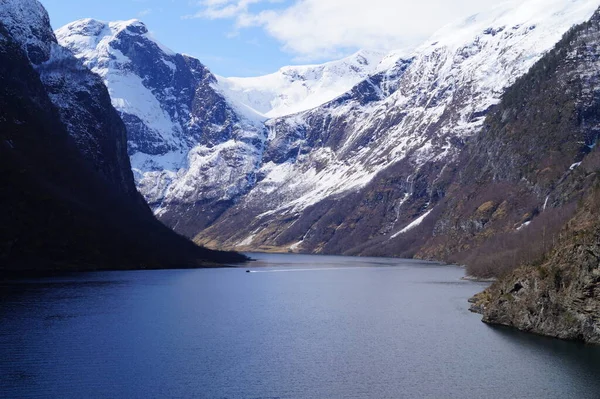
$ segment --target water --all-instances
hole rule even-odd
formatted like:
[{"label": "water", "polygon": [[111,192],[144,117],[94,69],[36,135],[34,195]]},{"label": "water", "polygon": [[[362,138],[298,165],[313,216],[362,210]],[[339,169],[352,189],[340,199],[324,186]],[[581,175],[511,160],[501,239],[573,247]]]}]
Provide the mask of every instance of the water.
[{"label": "water", "polygon": [[0,284],[0,398],[404,398],[596,398],[600,397],[600,349],[483,325],[479,316],[468,312],[467,298],[484,288],[484,284],[462,281],[463,269],[414,261],[285,255],[258,255],[261,261],[252,266],[253,274],[239,269],[93,273]]}]

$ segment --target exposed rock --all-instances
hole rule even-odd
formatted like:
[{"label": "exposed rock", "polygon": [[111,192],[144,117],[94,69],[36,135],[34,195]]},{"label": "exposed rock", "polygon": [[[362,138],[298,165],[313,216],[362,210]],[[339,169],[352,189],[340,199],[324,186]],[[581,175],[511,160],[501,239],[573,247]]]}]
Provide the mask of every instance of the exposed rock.
[{"label": "exposed rock", "polygon": [[527,267],[519,269],[499,281],[475,299],[471,309],[483,314],[483,321],[487,323],[499,324],[518,328],[525,331],[566,339],[600,344],[600,236],[597,232],[592,234],[576,234],[557,249],[549,261],[537,267]]},{"label": "exposed rock", "polygon": [[15,273],[61,272],[78,270],[204,267],[246,260],[244,256],[233,253],[214,252],[196,246],[157,221],[136,190],[126,150],[125,127],[110,102],[107,90],[97,76],[84,67],[69,52],[56,44],[45,9],[35,0],[2,0],[0,10],[0,209],[0,274]]}]

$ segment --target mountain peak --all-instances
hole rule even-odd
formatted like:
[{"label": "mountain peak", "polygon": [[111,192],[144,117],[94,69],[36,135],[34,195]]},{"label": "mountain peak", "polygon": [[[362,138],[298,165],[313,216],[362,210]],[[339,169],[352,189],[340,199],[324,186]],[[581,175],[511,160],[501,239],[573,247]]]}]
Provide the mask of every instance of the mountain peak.
[{"label": "mountain peak", "polygon": [[0,0],[0,22],[7,28],[14,40],[21,44],[31,61],[35,64],[39,64],[47,60],[50,56],[50,51],[51,43],[56,42],[56,39],[50,27],[50,22],[48,14],[44,7],[36,0]]},{"label": "mountain peak", "polygon": [[352,89],[355,85],[372,75],[391,68],[401,57],[401,52],[388,53],[380,51],[363,49],[345,58],[321,64],[288,66],[284,67],[272,74],[256,77],[247,77],[243,78],[235,77],[229,78],[219,77],[219,84],[222,91],[231,101],[247,107],[268,118],[274,118],[288,115],[312,109],[334,99]]},{"label": "mountain peak", "polygon": [[109,34],[115,36],[124,31],[133,34],[147,34],[148,30],[145,24],[139,20],[135,19],[124,21],[107,22],[90,18],[84,18],[70,23],[57,30],[61,35],[99,36],[104,32],[105,35]]},{"label": "mountain peak", "polygon": [[141,35],[149,33],[149,32],[145,24],[141,21],[137,19],[130,19],[132,20],[112,22],[108,24],[112,29],[116,29],[121,31],[125,30],[131,33],[137,34],[141,34]]},{"label": "mountain peak", "polygon": [[[88,18],[75,21],[64,26],[56,30],[56,35],[60,43],[73,50],[85,48],[98,47],[105,47],[110,44],[121,39],[122,35],[128,35],[137,40],[145,41],[149,41],[154,44],[166,55],[171,56],[176,53],[156,40],[145,24],[141,21],[137,19],[107,22]],[[75,51],[75,53],[80,53],[80,51]]]}]

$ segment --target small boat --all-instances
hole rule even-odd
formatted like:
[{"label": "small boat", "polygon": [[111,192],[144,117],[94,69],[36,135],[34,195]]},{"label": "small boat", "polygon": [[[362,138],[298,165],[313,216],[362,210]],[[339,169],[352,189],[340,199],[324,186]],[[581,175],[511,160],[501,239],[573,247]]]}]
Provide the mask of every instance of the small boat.
[{"label": "small boat", "polygon": [[246,273],[250,273],[251,271],[250,270],[246,270]]}]

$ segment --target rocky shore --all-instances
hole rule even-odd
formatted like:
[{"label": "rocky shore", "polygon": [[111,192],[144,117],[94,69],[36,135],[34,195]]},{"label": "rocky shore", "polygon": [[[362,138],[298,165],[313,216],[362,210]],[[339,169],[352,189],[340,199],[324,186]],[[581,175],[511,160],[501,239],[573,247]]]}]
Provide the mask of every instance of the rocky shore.
[{"label": "rocky shore", "polygon": [[471,311],[482,314],[484,323],[509,326],[528,332],[569,340],[573,340],[596,344],[600,344],[600,240],[596,234],[590,234],[577,244],[568,244],[556,249],[548,261],[537,267],[524,267],[499,280],[483,292],[470,299]]}]

